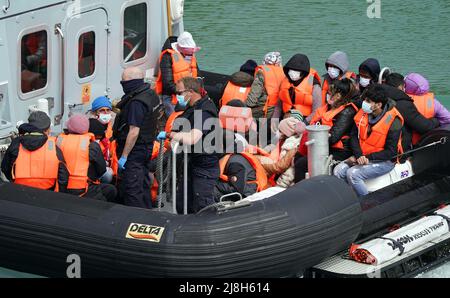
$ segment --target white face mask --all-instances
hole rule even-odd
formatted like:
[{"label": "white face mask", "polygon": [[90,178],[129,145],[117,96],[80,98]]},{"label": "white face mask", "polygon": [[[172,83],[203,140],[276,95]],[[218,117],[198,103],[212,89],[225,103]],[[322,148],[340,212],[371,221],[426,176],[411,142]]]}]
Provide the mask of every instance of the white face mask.
[{"label": "white face mask", "polygon": [[289,70],[288,74],[292,81],[298,81],[301,77],[301,73],[300,71],[290,70]]},{"label": "white face mask", "polygon": [[359,84],[363,87],[367,87],[370,83],[371,80],[366,78],[360,77],[360,81]]},{"label": "white face mask", "polygon": [[110,123],[112,119],[112,115],[108,113],[109,114],[105,113],[101,113],[103,114],[100,114],[98,118],[100,122],[104,124],[108,124]]},{"label": "white face mask", "polygon": [[331,79],[336,79],[340,74],[340,70],[338,68],[332,67],[328,67],[328,73]]}]

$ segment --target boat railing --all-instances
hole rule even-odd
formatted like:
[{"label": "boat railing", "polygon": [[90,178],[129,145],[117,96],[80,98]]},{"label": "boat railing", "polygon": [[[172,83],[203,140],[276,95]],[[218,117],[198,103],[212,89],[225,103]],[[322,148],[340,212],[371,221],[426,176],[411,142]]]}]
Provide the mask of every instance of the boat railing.
[{"label": "boat railing", "polygon": [[[177,142],[172,143],[172,201],[173,213],[177,215],[177,206],[176,208],[177,202],[177,157],[178,151],[181,145]],[[188,212],[187,207],[187,202],[188,180],[188,153],[187,146],[183,146],[183,150],[182,151],[184,156],[183,161],[184,161],[183,172],[183,215],[187,215]]]}]

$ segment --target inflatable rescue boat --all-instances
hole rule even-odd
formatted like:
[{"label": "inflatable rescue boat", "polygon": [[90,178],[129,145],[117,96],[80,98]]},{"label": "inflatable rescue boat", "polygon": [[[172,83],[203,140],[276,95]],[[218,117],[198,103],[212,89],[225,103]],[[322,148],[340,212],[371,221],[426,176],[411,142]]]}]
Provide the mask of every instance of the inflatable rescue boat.
[{"label": "inflatable rescue boat", "polygon": [[[300,276],[326,259],[348,250],[353,243],[385,234],[394,225],[412,222],[448,202],[450,197],[450,159],[448,155],[450,143],[443,141],[450,136],[450,127],[435,130],[424,137],[421,144],[422,149],[412,153],[409,174],[395,169],[380,181],[372,181],[375,188],[383,183],[393,183],[374,191],[365,197],[359,198],[346,183],[332,176],[322,175],[304,181],[288,189],[272,188],[236,202],[220,202],[193,215],[181,215],[122,206],[4,183],[0,184],[0,266],[19,271],[52,277],[64,277],[68,266],[67,259],[71,254],[80,256],[82,277],[289,277]],[[315,271],[323,273],[327,270],[320,268]],[[445,233],[439,237],[449,237]]]}]

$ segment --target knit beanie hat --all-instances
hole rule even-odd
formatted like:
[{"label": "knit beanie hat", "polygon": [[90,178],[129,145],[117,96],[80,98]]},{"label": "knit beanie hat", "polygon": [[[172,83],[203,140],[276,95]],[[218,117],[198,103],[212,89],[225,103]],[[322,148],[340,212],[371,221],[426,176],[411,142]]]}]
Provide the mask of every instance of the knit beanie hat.
[{"label": "knit beanie hat", "polygon": [[102,108],[107,108],[112,109],[112,105],[110,101],[107,97],[103,96],[95,99],[92,104],[92,108],[91,108],[94,112]]},{"label": "knit beanie hat", "polygon": [[69,133],[77,134],[81,134],[79,135],[85,134],[89,132],[89,122],[88,118],[84,115],[80,114],[74,114],[74,115],[70,117],[66,124]]}]

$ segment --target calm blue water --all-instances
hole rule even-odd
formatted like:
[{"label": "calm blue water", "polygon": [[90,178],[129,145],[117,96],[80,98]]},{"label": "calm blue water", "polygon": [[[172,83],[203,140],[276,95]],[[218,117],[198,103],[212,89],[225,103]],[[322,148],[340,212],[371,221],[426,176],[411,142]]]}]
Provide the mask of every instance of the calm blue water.
[{"label": "calm blue water", "polygon": [[381,19],[368,19],[367,14],[368,5],[366,0],[281,0],[277,1],[269,0],[187,0],[185,6],[185,30],[190,31],[203,50],[199,53],[199,65],[205,69],[225,73],[231,73],[239,69],[240,65],[248,59],[255,59],[259,64],[266,52],[277,50],[281,52],[285,62],[294,54],[300,52],[308,55],[311,61],[311,65],[321,73],[325,72],[324,62],[329,55],[337,50],[343,50],[349,55],[352,70],[357,71],[359,64],[369,57],[377,58],[382,66],[387,66],[401,73],[419,72],[428,78],[433,90],[446,105],[450,107],[450,89],[448,77],[450,73],[450,1],[446,0],[423,1],[419,0],[381,0]]},{"label": "calm blue water", "polygon": [[[191,32],[202,49],[198,56],[200,67],[206,70],[230,74],[238,69],[240,65],[248,59],[254,59],[260,63],[265,53],[274,50],[282,52],[285,63],[294,54],[300,52],[308,55],[312,65],[321,73],[325,72],[324,62],[329,55],[338,49],[348,53],[352,70],[356,71],[360,63],[369,57],[378,58],[382,66],[388,66],[401,73],[418,72],[429,78],[432,89],[446,106],[450,108],[450,89],[448,77],[450,76],[450,0],[425,1],[421,0],[381,0],[381,19],[368,19],[367,14],[368,3],[364,0],[239,0],[186,0],[185,5],[185,29]],[[450,276],[450,264],[431,272],[429,276]],[[0,269],[0,277],[28,277],[30,276]]]}]

